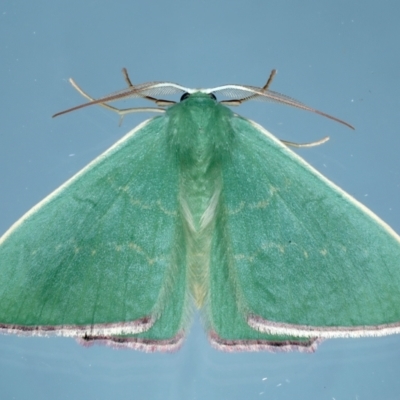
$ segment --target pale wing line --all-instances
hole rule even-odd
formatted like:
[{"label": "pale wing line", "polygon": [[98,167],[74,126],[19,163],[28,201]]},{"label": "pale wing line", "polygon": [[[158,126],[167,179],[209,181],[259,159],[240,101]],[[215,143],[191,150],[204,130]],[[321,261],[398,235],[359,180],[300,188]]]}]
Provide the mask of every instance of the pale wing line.
[{"label": "pale wing line", "polygon": [[133,136],[140,130],[155,118],[153,118],[146,120],[130,131],[124,136],[104,152],[97,157],[82,169],[61,185],[42,200],[34,206],[28,211],[8,229],[0,239],[0,245],[12,234],[14,230],[18,228],[22,223],[32,215],[36,213],[39,209],[49,202],[67,187],[75,181],[81,176],[89,170],[96,164],[100,162],[109,155],[108,154],[120,146],[126,141]]},{"label": "pale wing line", "polygon": [[0,333],[7,334],[11,333],[23,336],[59,336],[72,337],[88,335],[98,336],[103,335],[107,336],[114,335],[135,334],[147,331],[152,327],[156,320],[150,317],[149,317],[145,317],[131,322],[113,323],[77,325],[65,324],[67,325],[50,326],[44,325],[29,327],[21,325],[14,325],[0,324]]},{"label": "pale wing line", "polygon": [[301,337],[336,338],[359,337],[377,337],[400,333],[400,323],[395,323],[375,325],[355,326],[351,327],[343,326],[333,327],[300,325],[281,323],[267,320],[259,316],[254,315],[248,317],[247,320],[249,326],[261,332],[273,335],[287,335]]},{"label": "pale wing line", "polygon": [[[239,205],[235,210],[229,212],[229,215],[233,215],[241,212],[242,210],[247,209],[266,208],[273,197],[278,195],[283,205],[286,209],[289,214],[295,215],[291,208],[287,206],[287,204],[284,199],[279,193],[280,190],[270,186],[271,193],[269,197],[265,197],[261,200],[256,202],[251,203],[242,201]],[[282,253],[284,253],[286,246],[266,241],[254,252],[250,255],[238,254],[234,255],[236,260],[244,259],[252,263],[254,259],[258,254],[263,253],[267,249],[271,249],[271,248],[279,250]],[[301,223],[304,228],[311,236],[315,237],[315,236],[304,223]],[[293,243],[290,245],[293,246]]]},{"label": "pale wing line", "polygon": [[276,144],[280,148],[284,151],[288,153],[289,156],[315,175],[322,181],[327,185],[333,189],[338,192],[345,198],[356,207],[360,209],[383,228],[395,239],[400,243],[400,236],[386,223],[368,208],[346,192],[323,175],[309,164],[303,159],[295,153],[281,143],[277,138],[264,128],[262,126],[251,120],[246,120],[250,123],[258,130]]}]

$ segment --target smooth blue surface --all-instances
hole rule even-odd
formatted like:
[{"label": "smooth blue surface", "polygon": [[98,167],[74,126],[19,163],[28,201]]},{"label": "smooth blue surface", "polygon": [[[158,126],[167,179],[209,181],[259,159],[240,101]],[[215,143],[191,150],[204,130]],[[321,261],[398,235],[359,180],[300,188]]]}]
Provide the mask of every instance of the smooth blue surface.
[{"label": "smooth blue surface", "polygon": [[[134,83],[152,80],[169,80],[190,87],[235,83],[263,85],[271,69],[279,69],[272,88],[347,121],[357,127],[354,132],[321,117],[269,103],[252,102],[234,110],[253,119],[282,139],[304,142],[330,135],[332,140],[324,146],[298,151],[302,156],[325,175],[369,207],[400,233],[400,117],[399,110],[400,68],[398,2],[262,1],[198,2],[130,1],[52,2],[39,0],[33,3],[7,1],[0,6],[1,61],[0,66],[1,103],[0,136],[0,230],[1,234],[26,211],[147,116],[133,115],[126,118],[120,128],[115,114],[99,108],[90,108],[52,120],[53,113],[80,103],[82,99],[70,86],[66,79],[73,77],[91,96],[100,96],[125,87],[120,69],[127,66]],[[180,352],[173,354],[149,354],[98,347],[82,348],[71,339],[54,338],[50,339],[0,336],[0,383],[3,399],[60,399],[81,398],[212,399],[397,399],[400,388],[400,336],[372,339],[329,340],[323,343],[315,354],[226,354],[215,351],[208,344],[198,321]],[[128,104],[147,105],[136,101]]]}]

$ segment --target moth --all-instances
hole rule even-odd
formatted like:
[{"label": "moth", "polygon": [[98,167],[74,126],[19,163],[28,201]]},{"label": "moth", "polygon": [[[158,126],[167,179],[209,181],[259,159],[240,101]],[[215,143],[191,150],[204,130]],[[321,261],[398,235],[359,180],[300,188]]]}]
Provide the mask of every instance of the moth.
[{"label": "moth", "polygon": [[[230,107],[253,99],[273,101],[316,113],[353,128],[349,124],[269,89],[275,70],[263,87],[227,85],[206,89],[192,89],[168,82],[155,82],[133,85],[124,69],[127,89],[95,100],[70,81],[89,102],[56,115],[97,104],[116,112],[122,117],[131,112],[151,111],[162,114],[143,122],[25,214],[0,238],[0,330],[5,333],[73,336],[85,343],[99,342],[147,351],[172,351],[182,345],[194,308],[200,309],[211,344],[218,349],[229,351],[280,350],[314,350],[320,338],[378,336],[400,332],[400,237],[371,211],[331,182],[288,148],[297,144],[279,140],[258,124],[235,113]],[[153,101],[158,106],[119,110],[106,103],[124,98],[135,98]],[[176,103],[158,98],[182,92],[181,102]],[[218,102],[216,95],[229,99]],[[325,139],[308,145],[324,143]]]}]

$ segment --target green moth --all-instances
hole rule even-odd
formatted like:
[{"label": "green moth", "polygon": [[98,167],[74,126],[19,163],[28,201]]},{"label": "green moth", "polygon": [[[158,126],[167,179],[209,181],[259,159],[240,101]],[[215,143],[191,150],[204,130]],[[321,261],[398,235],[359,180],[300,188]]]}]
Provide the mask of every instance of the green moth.
[{"label": "green moth", "polygon": [[[56,115],[96,103],[124,115],[131,112],[152,111],[163,114],[142,123],[29,211],[0,238],[0,330],[4,333],[74,336],[86,344],[96,341],[148,351],[169,351],[181,346],[194,308],[200,309],[212,346],[224,350],[313,350],[320,338],[378,336],[400,332],[400,237],[372,212],[325,178],[288,148],[292,143],[280,141],[259,125],[234,113],[229,107],[252,99],[271,100],[314,112],[350,126],[346,123],[269,89],[274,70],[264,88],[230,85],[207,89],[188,89],[176,84],[153,82],[133,86],[125,70],[127,89],[95,101],[72,82],[76,89],[91,101]],[[126,97],[134,97],[155,101],[158,107],[119,110],[105,103]],[[156,97],[184,92],[179,103],[156,99]],[[217,102],[215,93],[230,99]]]}]

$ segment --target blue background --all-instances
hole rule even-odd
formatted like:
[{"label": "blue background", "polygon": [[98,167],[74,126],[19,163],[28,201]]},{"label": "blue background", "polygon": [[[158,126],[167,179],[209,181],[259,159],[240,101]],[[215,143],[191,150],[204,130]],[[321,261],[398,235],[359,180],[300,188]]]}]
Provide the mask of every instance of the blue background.
[{"label": "blue background", "polygon": [[[395,1],[251,0],[155,1],[8,1],[0,5],[0,87],[0,234],[27,210],[93,159],[148,115],[130,115],[119,128],[117,116],[99,107],[88,108],[56,119],[50,118],[53,113],[83,102],[69,84],[67,78],[72,77],[94,98],[125,87],[120,70],[127,66],[134,83],[167,80],[191,87],[209,87],[227,83],[263,85],[273,67],[279,70],[271,89],[299,99],[309,105],[348,121],[357,128],[355,132],[324,118],[283,106],[260,102],[243,105],[235,111],[258,122],[280,138],[298,142],[308,142],[329,134],[331,141],[322,146],[297,152],[316,168],[371,209],[400,233],[400,115],[399,111],[400,67],[399,47],[400,27],[398,20],[400,3]],[[1,399],[108,399],[112,398],[159,399],[398,399],[400,391],[400,336],[324,341],[315,354],[220,353],[210,347],[197,318],[186,342],[179,352],[171,354],[150,354],[95,346],[87,349],[66,338],[26,338],[0,335],[0,377]],[[135,101],[132,105],[148,105]]]}]

